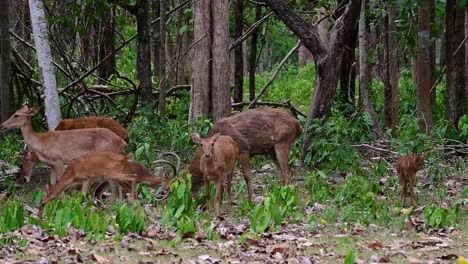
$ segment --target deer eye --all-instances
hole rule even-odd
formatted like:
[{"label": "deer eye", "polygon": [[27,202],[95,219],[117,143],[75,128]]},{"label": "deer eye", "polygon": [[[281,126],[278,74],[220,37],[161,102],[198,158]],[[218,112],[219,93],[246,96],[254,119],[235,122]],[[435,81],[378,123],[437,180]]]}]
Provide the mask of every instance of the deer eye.
[{"label": "deer eye", "polygon": [[212,143],[211,146],[214,146],[214,143]]},{"label": "deer eye", "polygon": [[200,144],[201,147],[203,147],[203,144]]},{"label": "deer eye", "polygon": [[15,118],[19,116],[20,115],[16,114],[12,116]]}]

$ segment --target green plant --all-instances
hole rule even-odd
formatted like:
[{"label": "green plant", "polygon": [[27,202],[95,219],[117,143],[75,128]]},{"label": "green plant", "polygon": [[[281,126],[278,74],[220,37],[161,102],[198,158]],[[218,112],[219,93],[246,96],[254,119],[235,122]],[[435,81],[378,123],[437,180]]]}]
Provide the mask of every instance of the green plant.
[{"label": "green plant", "polygon": [[331,195],[332,197],[333,187],[328,184],[327,180],[328,176],[322,171],[318,170],[315,170],[310,172],[307,176],[306,185],[307,190],[310,196],[310,200],[308,201],[311,205],[316,202],[325,202]]},{"label": "green plant", "polygon": [[127,205],[127,202],[117,206],[117,212],[115,220],[120,234],[125,234],[131,232],[138,233],[142,231],[146,228],[145,215],[144,211],[139,202],[137,201],[131,206]]},{"label": "green plant", "polygon": [[459,220],[463,218],[463,214],[460,209],[458,205],[454,205],[447,209],[432,204],[428,205],[424,208],[424,217],[426,224],[430,227],[440,228],[450,226],[454,226]]},{"label": "green plant", "polygon": [[354,264],[355,262],[356,255],[355,254],[353,251],[350,251],[345,255],[344,264]]},{"label": "green plant", "polygon": [[24,224],[24,212],[23,205],[21,202],[17,201],[9,201],[4,205],[2,214],[0,217],[0,233],[5,233],[13,230],[20,229]]}]

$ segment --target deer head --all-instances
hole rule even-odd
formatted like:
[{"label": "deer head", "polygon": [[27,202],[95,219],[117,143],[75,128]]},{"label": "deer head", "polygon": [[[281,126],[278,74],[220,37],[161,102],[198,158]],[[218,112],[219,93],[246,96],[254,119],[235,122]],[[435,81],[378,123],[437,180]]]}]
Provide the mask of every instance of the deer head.
[{"label": "deer head", "polygon": [[210,159],[211,158],[213,154],[213,150],[216,140],[219,138],[220,134],[221,133],[216,133],[216,134],[209,138],[204,139],[200,137],[200,135],[196,132],[192,132],[192,134],[191,136],[193,141],[196,143],[200,144],[203,150],[204,156],[206,159]]},{"label": "deer head", "polygon": [[1,125],[0,126],[0,130],[6,130],[15,128],[19,128],[25,125],[28,120],[30,118],[38,113],[40,109],[40,107],[35,107],[29,108],[25,105],[20,109],[15,112],[12,116]]}]

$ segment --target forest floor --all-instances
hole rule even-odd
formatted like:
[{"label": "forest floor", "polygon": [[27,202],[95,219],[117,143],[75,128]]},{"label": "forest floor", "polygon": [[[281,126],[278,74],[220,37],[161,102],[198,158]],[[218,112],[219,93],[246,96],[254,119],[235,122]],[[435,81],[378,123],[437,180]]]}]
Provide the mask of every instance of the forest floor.
[{"label": "forest floor", "polygon": [[[343,263],[349,252],[355,255],[355,263],[457,263],[459,256],[468,257],[468,227],[466,202],[462,205],[463,219],[457,226],[437,229],[426,227],[423,212],[424,206],[431,202],[428,193],[435,188],[427,188],[427,182],[424,178],[417,183],[416,192],[421,198],[415,208],[404,218],[399,211],[400,217],[389,224],[381,225],[374,223],[367,225],[351,224],[343,222],[327,223],[323,220],[312,226],[308,216],[322,213],[327,204],[308,204],[303,179],[308,172],[300,170],[295,173],[295,183],[301,195],[300,204],[305,213],[301,220],[294,223],[285,223],[277,230],[259,234],[248,232],[250,220],[248,216],[239,216],[234,205],[228,214],[226,206],[222,207],[224,220],[212,220],[210,228],[216,235],[209,239],[210,235],[201,230],[184,238],[160,225],[161,211],[164,203],[156,206],[144,205],[150,223],[146,231],[140,234],[116,235],[116,231],[110,228],[102,241],[87,240],[83,231],[69,227],[67,236],[61,237],[49,234],[36,226],[26,226],[9,234],[14,237],[11,243],[0,248],[0,263],[238,263]],[[436,188],[446,188],[448,193],[459,192],[467,185],[468,178],[466,172],[453,176],[450,184],[442,184]],[[271,169],[270,176],[255,177],[254,189],[258,192],[272,176],[279,178],[275,169]],[[33,190],[37,190],[43,183],[19,186],[17,195],[27,195]],[[395,209],[395,201],[399,196],[399,190],[380,199],[386,199],[386,205],[395,210],[406,210],[403,208]],[[236,175],[234,185],[244,181],[240,175]],[[262,200],[262,194],[256,192],[256,200]],[[246,193],[237,193],[238,199]],[[332,184],[341,184],[338,180]],[[36,208],[29,208],[33,213]]]}]

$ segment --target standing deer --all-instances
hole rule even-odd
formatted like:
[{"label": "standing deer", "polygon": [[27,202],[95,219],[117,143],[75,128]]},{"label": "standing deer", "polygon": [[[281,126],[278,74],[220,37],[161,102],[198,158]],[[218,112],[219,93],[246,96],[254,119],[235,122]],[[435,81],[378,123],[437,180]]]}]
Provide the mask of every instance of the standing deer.
[{"label": "standing deer", "polygon": [[207,206],[209,202],[209,181],[216,181],[216,192],[214,206],[215,214],[218,218],[220,215],[220,206],[222,201],[224,177],[227,177],[227,187],[229,206],[231,205],[231,184],[234,171],[235,162],[237,158],[238,150],[237,143],[229,136],[222,136],[218,133],[206,139],[201,138],[199,134],[193,131],[191,135],[193,141],[200,144],[203,152],[200,159],[199,167],[203,177],[203,181],[205,186],[207,199]]},{"label": "standing deer", "polygon": [[413,205],[415,204],[414,199],[414,194],[413,189],[415,181],[416,174],[422,167],[424,163],[425,155],[418,156],[412,153],[410,155],[402,157],[397,160],[396,167],[398,174],[401,187],[402,188],[401,193],[401,197],[402,205],[404,205],[406,200],[406,194],[407,184],[409,184],[409,188],[411,200],[411,204]]},{"label": "standing deer", "polygon": [[[55,131],[60,131],[77,129],[90,128],[106,128],[110,130],[120,137],[128,144],[129,140],[128,132],[125,128],[112,118],[104,117],[82,117],[84,118],[72,119],[65,119],[61,121],[55,129]],[[21,165],[20,182],[30,182],[30,179],[33,168],[39,163],[39,159],[35,153],[26,147],[21,153],[20,156]]]},{"label": "standing deer", "polygon": [[[291,147],[295,140],[301,134],[301,127],[298,121],[283,110],[268,108],[259,108],[245,111],[232,116],[220,119],[214,125],[209,134],[209,136],[219,133],[222,135],[229,135],[238,145],[239,149],[239,153],[238,157],[247,187],[249,199],[253,202],[253,193],[251,185],[250,164],[250,157],[259,154],[269,154],[273,159],[275,163],[282,173],[284,186],[289,184],[291,176],[291,169],[288,163],[288,158]],[[193,158],[190,167],[190,171],[192,175],[192,192],[196,193],[202,184],[203,179],[200,169],[200,159],[203,153],[199,148]]]},{"label": "standing deer", "polygon": [[31,121],[31,117],[37,114],[39,107],[29,108],[25,106],[18,110],[6,121],[0,126],[0,130],[4,130],[16,128],[20,128],[24,139],[29,148],[35,153],[40,161],[52,167],[51,179],[51,183],[54,184],[62,177],[64,165],[69,163],[74,159],[87,153],[95,151],[106,151],[120,153],[127,147],[127,143],[114,133],[107,129],[101,128],[94,128],[60,131],[52,131],[44,133],[35,133],[32,128]]},{"label": "standing deer", "polygon": [[[62,177],[56,185],[52,185],[46,188],[46,192],[41,202],[41,209],[48,202],[61,194],[67,189],[74,186],[81,186],[82,193],[86,196],[89,188],[93,183],[100,183],[107,181],[115,183],[124,186],[130,185],[130,192],[133,199],[135,199],[135,183],[141,183],[153,187],[161,186],[167,191],[171,178],[166,170],[163,170],[162,177],[156,177],[141,163],[121,154],[110,152],[90,152],[72,161]],[[176,172],[175,165],[173,167],[175,174]],[[161,161],[154,161],[156,163]]]}]

